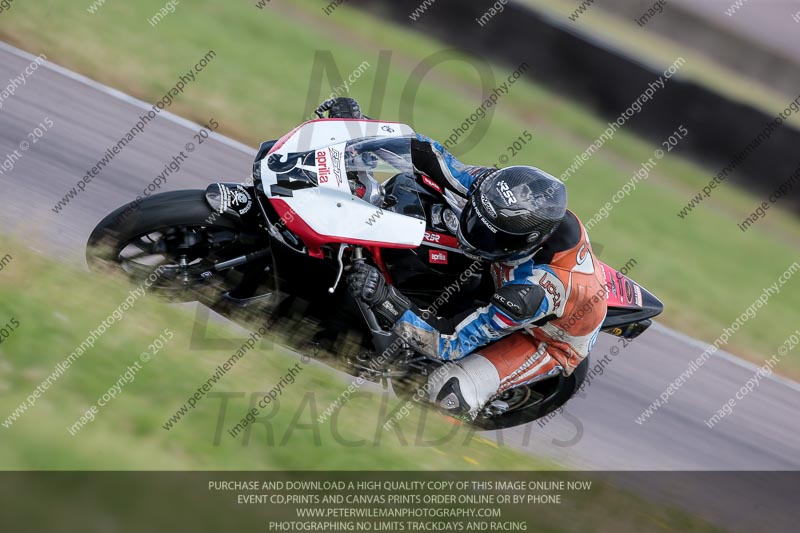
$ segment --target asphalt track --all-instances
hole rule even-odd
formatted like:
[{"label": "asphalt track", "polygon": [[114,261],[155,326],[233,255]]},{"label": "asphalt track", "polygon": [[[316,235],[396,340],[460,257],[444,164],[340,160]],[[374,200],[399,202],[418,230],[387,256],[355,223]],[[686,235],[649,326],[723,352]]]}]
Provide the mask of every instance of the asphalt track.
[{"label": "asphalt track", "polygon": [[[797,30],[800,7],[797,3],[790,0],[763,0],[743,2],[737,10],[733,11],[731,17],[725,13],[735,5],[737,0],[676,0],[681,7],[713,22],[745,38],[756,42],[779,53],[797,63],[800,56],[800,34]],[[645,2],[642,7],[652,4]]]},{"label": "asphalt track", "polygon": [[[635,420],[705,348],[704,344],[662,327],[653,328],[614,357],[581,396],[570,402],[564,412],[541,427],[535,424],[490,436],[493,440],[524,449],[579,470],[800,470],[800,384],[780,378],[767,378],[711,430],[704,423],[752,377],[756,367],[724,352],[714,355],[673,397],[641,426]],[[4,233],[11,234],[65,262],[85,267],[83,256],[86,239],[97,222],[115,208],[135,198],[192,139],[199,126],[163,112],[97,176],[88,187],[57,215],[51,208],[151,106],[48,63],[37,70],[0,109],[0,164],[15,151],[39,123],[48,116],[54,125],[14,163],[14,168],[0,175],[3,205],[0,220]],[[203,187],[212,181],[242,181],[250,170],[254,149],[214,134],[211,139],[196,147],[178,172],[170,177],[161,191]],[[34,57],[0,42],[0,81],[18,76]],[[599,359],[617,345],[615,338],[603,335],[593,352]],[[284,133],[266,129],[263,136],[271,139]],[[710,508],[714,505],[713,497],[697,494]],[[746,524],[747,508],[738,511]]]}]

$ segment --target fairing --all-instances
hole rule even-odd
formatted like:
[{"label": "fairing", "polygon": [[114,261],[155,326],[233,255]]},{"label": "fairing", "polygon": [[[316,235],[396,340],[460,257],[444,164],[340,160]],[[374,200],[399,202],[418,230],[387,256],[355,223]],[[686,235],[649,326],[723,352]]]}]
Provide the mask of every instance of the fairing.
[{"label": "fairing", "polygon": [[305,123],[277,142],[260,162],[259,174],[264,191],[284,224],[304,241],[311,255],[321,256],[320,246],[329,244],[344,243],[391,248],[415,248],[422,242],[425,232],[425,220],[381,208],[374,194],[365,196],[356,187],[359,182],[375,182],[397,173],[413,172],[410,153],[410,140],[414,134],[411,128],[402,124],[362,120],[321,120]]},{"label": "fairing", "polygon": [[608,312],[602,326],[603,331],[620,337],[633,338],[639,335],[651,325],[651,319],[663,312],[663,305],[655,296],[625,275],[604,263],[600,262],[606,279]]}]

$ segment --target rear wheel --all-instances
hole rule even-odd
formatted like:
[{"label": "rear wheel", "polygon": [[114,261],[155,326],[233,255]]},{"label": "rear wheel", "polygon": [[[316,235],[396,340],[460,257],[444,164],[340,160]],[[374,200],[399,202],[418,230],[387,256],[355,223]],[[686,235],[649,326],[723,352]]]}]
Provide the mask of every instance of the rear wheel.
[{"label": "rear wheel", "polygon": [[[497,430],[525,424],[548,415],[566,403],[578,390],[586,377],[590,359],[586,357],[568,377],[560,376],[548,379],[529,385],[524,385],[510,389],[495,399],[506,403],[509,407],[500,414],[487,414],[484,410],[473,420],[457,417],[461,421],[471,425],[480,430]],[[404,400],[419,400],[428,399],[426,394],[419,395],[427,378],[437,367],[429,367],[424,371],[409,371],[405,377],[392,379],[394,393]]]},{"label": "rear wheel", "polygon": [[87,244],[87,263],[92,271],[115,271],[124,273],[133,283],[140,283],[156,272],[156,279],[150,286],[150,290],[158,292],[174,301],[212,301],[238,285],[243,276],[242,270],[233,268],[218,272],[213,268],[216,264],[268,247],[267,237],[249,232],[248,228],[218,214],[206,203],[204,190],[186,190],[165,193],[147,198],[138,205],[132,203],[117,209],[100,222],[91,235]]},{"label": "rear wheel", "polygon": [[505,392],[497,399],[508,404],[510,408],[501,414],[493,415],[480,414],[472,423],[477,428],[483,430],[496,430],[525,424],[548,415],[566,403],[578,390],[586,377],[590,358],[586,357],[568,377],[561,376],[541,381],[533,384],[513,388]]}]

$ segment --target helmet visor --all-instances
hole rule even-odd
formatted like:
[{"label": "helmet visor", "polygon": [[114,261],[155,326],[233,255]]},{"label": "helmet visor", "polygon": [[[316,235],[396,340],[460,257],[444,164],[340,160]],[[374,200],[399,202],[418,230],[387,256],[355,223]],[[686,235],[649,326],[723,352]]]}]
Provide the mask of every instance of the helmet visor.
[{"label": "helmet visor", "polygon": [[492,261],[521,258],[533,251],[541,242],[541,235],[537,233],[517,234],[512,234],[498,229],[484,216],[476,208],[473,201],[469,201],[462,213],[458,234],[460,244],[467,253]]}]

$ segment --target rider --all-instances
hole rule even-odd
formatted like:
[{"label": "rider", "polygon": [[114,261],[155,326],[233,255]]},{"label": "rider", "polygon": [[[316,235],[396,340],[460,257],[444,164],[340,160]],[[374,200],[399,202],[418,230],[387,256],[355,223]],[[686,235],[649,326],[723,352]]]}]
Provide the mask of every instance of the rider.
[{"label": "rider", "polygon": [[[466,311],[454,317],[435,317],[435,309],[421,310],[387,283],[378,269],[360,262],[348,277],[349,289],[419,352],[449,362],[429,377],[427,389],[432,403],[454,415],[474,417],[489,402],[508,389],[562,373],[568,376],[591,351],[606,314],[605,282],[602,270],[595,260],[585,227],[567,207],[566,187],[554,177],[532,166],[500,168],[464,165],[437,142],[419,134],[412,142],[412,161],[419,172],[456,194],[463,206],[457,236],[461,251],[472,257],[490,262],[495,291],[488,305]],[[491,406],[502,411],[507,405],[496,399]]]}]

